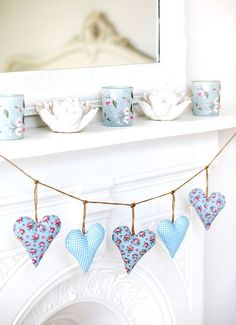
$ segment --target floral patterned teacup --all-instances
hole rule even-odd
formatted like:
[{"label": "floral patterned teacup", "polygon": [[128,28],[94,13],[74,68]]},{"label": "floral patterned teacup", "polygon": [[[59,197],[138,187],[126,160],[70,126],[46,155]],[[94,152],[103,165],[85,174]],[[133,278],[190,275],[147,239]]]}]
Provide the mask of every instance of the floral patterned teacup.
[{"label": "floral patterned teacup", "polygon": [[220,104],[220,90],[221,88],[220,81],[193,81],[192,84],[192,109],[193,115],[202,116],[214,116],[219,114]]},{"label": "floral patterned teacup", "polygon": [[12,140],[23,139],[25,130],[24,121],[24,95],[0,95],[0,140]]},{"label": "floral patterned teacup", "polygon": [[132,87],[102,87],[102,101],[103,121],[104,126],[119,127],[131,126],[133,123],[133,111],[132,107],[133,103],[133,96]]}]

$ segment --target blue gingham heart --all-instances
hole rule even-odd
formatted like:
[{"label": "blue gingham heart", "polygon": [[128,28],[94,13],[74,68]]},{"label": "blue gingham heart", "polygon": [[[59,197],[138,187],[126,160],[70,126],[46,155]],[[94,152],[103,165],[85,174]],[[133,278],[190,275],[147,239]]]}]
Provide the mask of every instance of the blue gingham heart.
[{"label": "blue gingham heart", "polygon": [[81,267],[84,272],[88,271],[91,265],[97,250],[104,239],[105,231],[101,224],[92,224],[84,234],[78,229],[70,231],[66,238],[65,244],[70,253],[76,258]]},{"label": "blue gingham heart", "polygon": [[208,197],[206,197],[206,196],[202,189],[196,188],[191,191],[189,195],[189,199],[191,204],[192,204],[201,220],[206,230],[208,230],[210,227],[212,223],[220,211],[224,208],[225,204],[225,199],[224,195],[218,192],[214,192]]},{"label": "blue gingham heart", "polygon": [[189,224],[188,218],[184,216],[180,216],[173,224],[170,220],[162,220],[158,226],[157,227],[157,231],[160,237],[164,243],[169,252],[170,256],[173,258],[178,250],[180,245],[184,238],[188,228]]},{"label": "blue gingham heart", "polygon": [[22,217],[17,220],[14,225],[13,230],[16,237],[20,240],[22,244],[25,248],[32,261],[34,266],[37,267],[44,254],[48,248],[51,243],[60,231],[61,226],[61,222],[58,216],[52,215],[47,215],[42,218],[42,220],[37,223],[32,219],[28,217]]},{"label": "blue gingham heart", "polygon": [[155,244],[155,233],[151,231],[147,230],[141,231],[137,234],[132,235],[129,228],[125,226],[121,226],[116,228],[113,232],[112,239],[120,251],[122,259],[123,259],[127,273],[130,273],[134,267],[138,262]]}]

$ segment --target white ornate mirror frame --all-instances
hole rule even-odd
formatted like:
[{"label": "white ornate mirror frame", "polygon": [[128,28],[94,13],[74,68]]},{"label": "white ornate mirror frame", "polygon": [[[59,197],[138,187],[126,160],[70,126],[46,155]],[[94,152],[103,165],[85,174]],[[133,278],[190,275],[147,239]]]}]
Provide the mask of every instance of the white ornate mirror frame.
[{"label": "white ornate mirror frame", "polygon": [[185,81],[186,51],[185,26],[185,19],[184,12],[185,0],[160,0],[160,63],[104,67],[56,70],[0,73],[1,93],[24,93],[28,114],[36,101],[55,97],[78,96],[87,99],[94,99],[99,98],[99,92],[101,87],[107,85],[133,85],[135,94],[142,94],[145,90],[155,88],[167,82],[172,87],[185,87]]}]

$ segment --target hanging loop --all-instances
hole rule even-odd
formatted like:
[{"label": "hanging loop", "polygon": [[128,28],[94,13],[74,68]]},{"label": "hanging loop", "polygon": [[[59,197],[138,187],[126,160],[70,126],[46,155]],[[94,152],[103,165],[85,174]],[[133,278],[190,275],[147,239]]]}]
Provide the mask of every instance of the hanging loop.
[{"label": "hanging loop", "polygon": [[172,192],[171,190],[172,200],[172,223],[174,223],[175,219],[175,190],[173,190]]},{"label": "hanging loop", "polygon": [[134,225],[135,221],[135,209],[134,211],[136,204],[137,203],[131,203],[130,206],[132,210],[132,224],[131,231],[132,235],[135,235],[135,229]]},{"label": "hanging loop", "polygon": [[208,164],[205,168],[206,174],[206,196],[208,199],[209,191],[209,175],[208,168],[209,170],[209,166]]},{"label": "hanging loop", "polygon": [[88,201],[86,200],[84,200],[83,203],[83,219],[82,228],[82,232],[84,235],[86,231],[85,227],[86,221],[87,205]]},{"label": "hanging loop", "polygon": [[38,186],[39,182],[38,180],[34,180],[34,201],[35,217],[35,222],[38,223],[38,211],[37,213],[38,207]]}]

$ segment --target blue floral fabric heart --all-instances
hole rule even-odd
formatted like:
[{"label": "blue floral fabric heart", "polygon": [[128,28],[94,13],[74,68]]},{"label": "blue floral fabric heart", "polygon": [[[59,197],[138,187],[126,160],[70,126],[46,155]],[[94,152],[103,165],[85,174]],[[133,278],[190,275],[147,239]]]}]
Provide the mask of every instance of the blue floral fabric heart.
[{"label": "blue floral fabric heart", "polygon": [[105,231],[101,224],[92,224],[84,234],[78,229],[70,231],[67,236],[65,243],[66,247],[69,251],[77,260],[81,267],[84,272],[88,271],[92,263],[97,250],[104,239]]},{"label": "blue floral fabric heart", "polygon": [[189,195],[189,199],[191,204],[192,204],[201,220],[206,230],[208,230],[210,227],[212,223],[220,211],[224,208],[225,204],[225,199],[224,195],[218,192],[214,192],[208,197],[206,197],[206,196],[202,189],[196,188],[191,191]]},{"label": "blue floral fabric heart", "polygon": [[61,227],[61,222],[58,216],[53,215],[43,216],[42,220],[37,223],[32,219],[28,217],[22,217],[17,220],[14,225],[13,230],[16,237],[20,240],[22,244],[25,248],[32,261],[34,266],[37,267],[47,249],[59,232]]},{"label": "blue floral fabric heart", "polygon": [[184,216],[180,216],[173,224],[170,220],[162,220],[158,226],[157,227],[157,231],[160,237],[164,243],[169,252],[170,256],[173,258],[178,250],[180,245],[184,238],[188,228],[189,224],[188,218]]},{"label": "blue floral fabric heart", "polygon": [[123,259],[127,273],[130,273],[134,267],[138,262],[155,244],[155,233],[151,231],[147,230],[141,231],[137,234],[132,235],[129,228],[125,226],[121,226],[116,228],[113,232],[112,239],[120,251],[122,259]]}]

